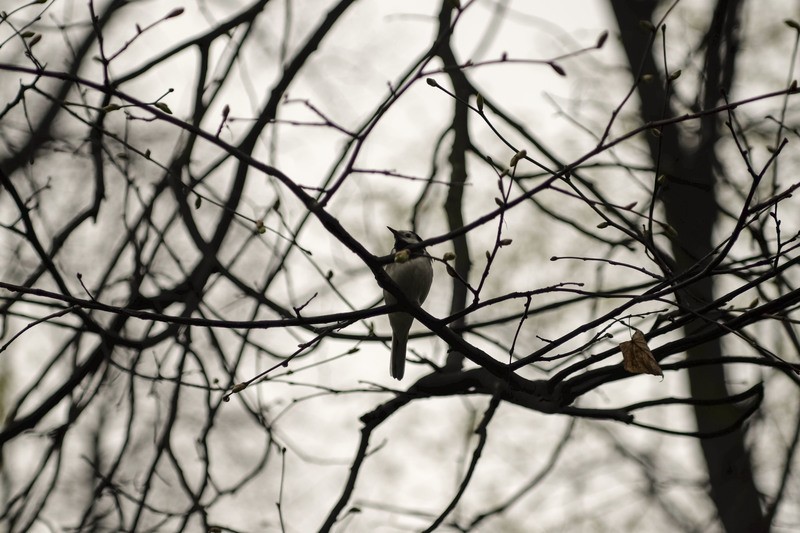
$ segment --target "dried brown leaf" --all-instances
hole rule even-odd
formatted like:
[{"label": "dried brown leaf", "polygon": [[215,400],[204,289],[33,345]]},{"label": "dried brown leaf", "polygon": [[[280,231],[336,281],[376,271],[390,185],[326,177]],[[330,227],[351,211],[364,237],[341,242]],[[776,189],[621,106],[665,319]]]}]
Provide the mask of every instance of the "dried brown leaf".
[{"label": "dried brown leaf", "polygon": [[642,332],[636,328],[631,341],[625,341],[619,344],[623,357],[623,368],[630,373],[639,374],[644,373],[663,377],[663,373],[651,351]]}]

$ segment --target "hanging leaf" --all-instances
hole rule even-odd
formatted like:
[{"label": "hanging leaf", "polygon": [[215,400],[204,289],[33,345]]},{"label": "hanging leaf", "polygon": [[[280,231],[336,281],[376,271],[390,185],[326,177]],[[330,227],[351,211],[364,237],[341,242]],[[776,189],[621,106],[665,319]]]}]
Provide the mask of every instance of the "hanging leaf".
[{"label": "hanging leaf", "polygon": [[663,373],[661,369],[647,344],[646,340],[641,330],[635,329],[631,340],[620,343],[619,346],[623,356],[623,368],[630,373],[639,374],[644,373],[663,377]]}]

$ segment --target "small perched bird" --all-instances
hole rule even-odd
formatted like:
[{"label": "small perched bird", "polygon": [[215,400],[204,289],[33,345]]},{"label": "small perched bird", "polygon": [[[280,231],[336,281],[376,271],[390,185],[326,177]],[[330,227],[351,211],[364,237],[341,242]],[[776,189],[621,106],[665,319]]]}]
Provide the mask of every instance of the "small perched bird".
[{"label": "small perched bird", "polygon": [[[416,248],[410,251],[409,246],[419,243],[423,240],[415,232],[408,230],[397,230],[387,227],[393,233],[395,240],[392,252],[395,256],[395,262],[386,265],[385,270],[388,275],[399,287],[408,298],[420,305],[424,302],[432,285],[433,275],[432,261],[423,248]],[[406,348],[410,328],[414,318],[406,312],[394,312],[389,314],[389,319],[392,330],[392,344],[390,364],[390,375],[400,381],[404,376]],[[397,304],[396,297],[384,290],[384,298],[387,305]],[[404,250],[408,251],[405,260],[396,254]]]}]

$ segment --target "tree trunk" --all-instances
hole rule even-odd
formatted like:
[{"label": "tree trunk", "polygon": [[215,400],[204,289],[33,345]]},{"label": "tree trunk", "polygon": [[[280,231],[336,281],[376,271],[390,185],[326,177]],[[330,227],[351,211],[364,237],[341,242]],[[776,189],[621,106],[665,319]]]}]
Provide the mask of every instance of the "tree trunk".
[{"label": "tree trunk", "polygon": [[[689,147],[679,139],[677,126],[665,128],[660,137],[650,136],[648,140],[653,160],[659,162],[657,173],[666,176],[657,195],[663,202],[667,221],[677,234],[671,242],[676,274],[697,266],[712,248],[712,232],[718,209],[714,192],[715,145],[719,137],[720,117],[711,114],[700,122],[699,141]],[[750,533],[768,530],[753,477],[750,456],[745,444],[745,431],[739,426],[723,435],[699,440],[707,467],[711,496],[725,531]],[[641,20],[651,21],[657,0],[642,1],[612,0],[611,4],[620,28],[622,41],[632,71],[654,76],[652,83],[639,83],[636,90],[641,100],[641,115],[644,122],[665,118],[664,113],[671,114],[670,105],[664,105],[668,95],[665,76],[657,68],[653,50],[649,45],[652,34],[642,28]],[[737,47],[736,33],[741,0],[719,0],[706,37],[706,61],[699,104],[705,109],[718,105],[722,91],[727,91],[733,77]],[[729,395],[723,365],[692,366],[687,372],[692,396],[700,399],[723,398]],[[736,425],[741,409],[732,403],[711,406],[696,406],[694,410],[698,432],[709,433]],[[711,276],[703,276],[700,280],[679,292],[676,297],[686,309],[698,308],[713,300],[713,285]],[[713,341],[687,351],[687,357],[694,360],[719,358],[721,354],[720,341]],[[703,327],[704,322],[698,319],[684,329],[687,336]],[[657,28],[656,43],[661,40],[661,28]]]}]

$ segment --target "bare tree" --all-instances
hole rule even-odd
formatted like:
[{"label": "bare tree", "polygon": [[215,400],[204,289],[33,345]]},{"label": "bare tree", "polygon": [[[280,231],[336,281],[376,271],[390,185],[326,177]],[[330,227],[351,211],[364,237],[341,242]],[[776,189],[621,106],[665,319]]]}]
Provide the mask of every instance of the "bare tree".
[{"label": "bare tree", "polygon": [[[82,531],[371,531],[382,525],[429,531],[621,530],[762,531],[800,526],[796,469],[800,422],[800,342],[797,337],[799,220],[795,201],[798,127],[796,65],[800,24],[781,12],[741,2],[609,2],[607,23],[567,31],[544,24],[524,2],[441,0],[438,6],[387,3],[274,1],[180,4],[52,0],[22,5],[2,13],[0,47],[2,86],[0,181],[2,348],[2,525],[11,532],[61,528]],[[434,263],[435,284],[424,309],[410,301],[384,273],[384,265],[407,258],[392,252],[387,224],[417,230]],[[404,381],[389,380],[387,313],[401,309],[416,318]],[[382,288],[397,297],[397,305],[382,304]],[[552,83],[544,95],[529,88]]]}]

